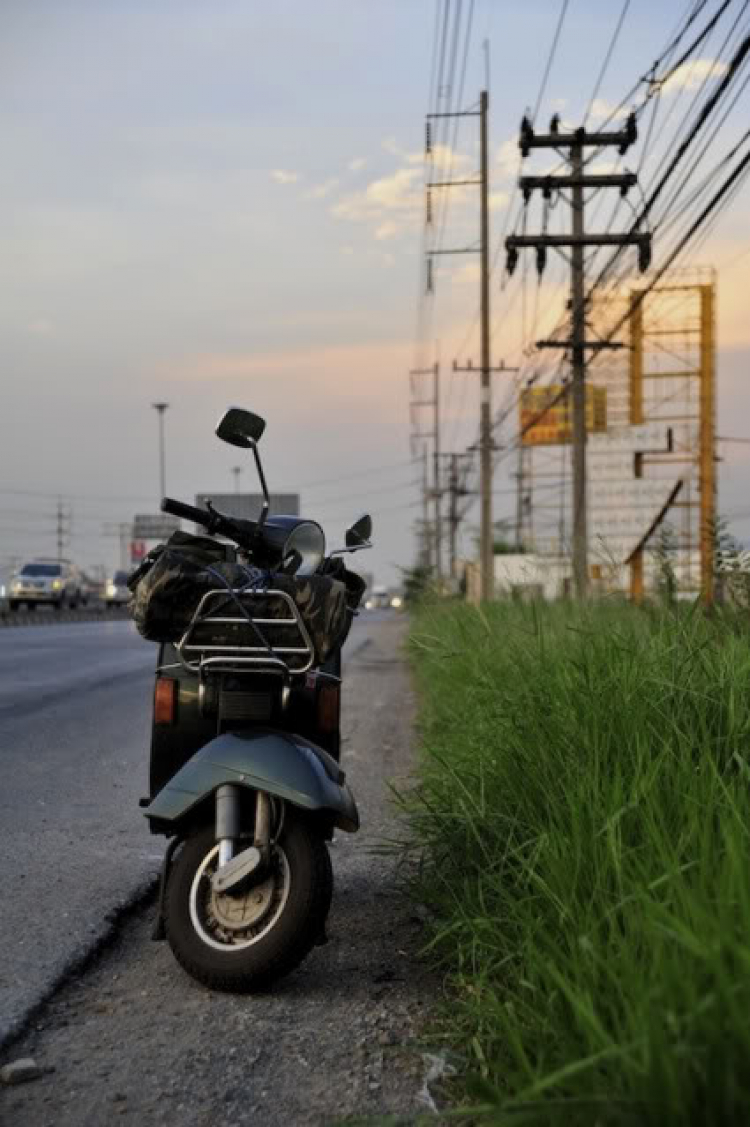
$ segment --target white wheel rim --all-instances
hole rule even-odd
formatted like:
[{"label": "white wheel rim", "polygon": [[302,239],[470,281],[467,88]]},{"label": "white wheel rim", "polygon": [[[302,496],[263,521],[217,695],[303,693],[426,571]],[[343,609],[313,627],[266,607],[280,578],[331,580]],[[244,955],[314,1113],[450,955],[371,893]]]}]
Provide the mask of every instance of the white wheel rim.
[{"label": "white wheel rim", "polygon": [[[210,876],[215,871],[219,848],[218,843],[206,855],[196,871],[190,890],[189,906],[191,923],[197,935],[207,946],[227,954],[244,951],[256,944],[273,929],[283,912],[287,902],[291,885],[291,873],[286,854],[278,845],[274,847],[274,857],[280,864],[281,871],[275,870],[270,906],[256,923],[251,923],[244,929],[228,930],[211,912],[212,897],[216,895],[211,889]],[[232,901],[233,908],[241,913],[244,907],[257,892],[251,888],[245,897],[230,898],[224,895],[223,900]]]}]

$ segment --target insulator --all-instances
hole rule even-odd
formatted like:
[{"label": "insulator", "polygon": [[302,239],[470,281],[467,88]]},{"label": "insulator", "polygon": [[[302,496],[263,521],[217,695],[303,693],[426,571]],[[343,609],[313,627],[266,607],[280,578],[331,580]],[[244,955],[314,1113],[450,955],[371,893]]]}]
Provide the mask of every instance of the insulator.
[{"label": "insulator", "polygon": [[628,147],[636,142],[637,138],[637,121],[635,113],[631,112],[626,121],[626,141],[619,148],[619,154],[624,154]]},{"label": "insulator", "polygon": [[426,224],[432,224],[433,220],[432,207],[431,191],[427,188],[426,195]]},{"label": "insulator", "polygon": [[509,275],[513,275],[518,261],[518,249],[514,246],[507,246],[506,268]]},{"label": "insulator", "polygon": [[651,263],[652,258],[651,243],[651,235],[644,235],[638,244],[639,248],[638,260],[639,270],[643,272],[647,271]]},{"label": "insulator", "polygon": [[520,139],[519,143],[522,157],[528,156],[529,152],[529,140],[534,137],[533,127],[528,117],[525,114],[521,121]]},{"label": "insulator", "polygon": [[543,273],[546,265],[546,248],[543,244],[536,247],[536,264],[537,272],[540,277]]},{"label": "insulator", "polygon": [[427,120],[425,127],[425,154],[429,156],[432,152],[432,135],[431,122]]},{"label": "insulator", "polygon": [[431,257],[427,257],[426,268],[426,293],[431,295],[434,291],[433,280],[433,261]]}]

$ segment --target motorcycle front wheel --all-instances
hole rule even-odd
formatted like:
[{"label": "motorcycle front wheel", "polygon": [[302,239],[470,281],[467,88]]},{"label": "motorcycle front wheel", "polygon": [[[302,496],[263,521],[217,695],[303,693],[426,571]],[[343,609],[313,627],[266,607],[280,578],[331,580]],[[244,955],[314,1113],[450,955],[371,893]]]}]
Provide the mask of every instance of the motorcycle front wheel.
[{"label": "motorcycle front wheel", "polygon": [[274,845],[270,873],[264,880],[236,896],[214,892],[210,880],[218,865],[218,850],[213,827],[205,826],[187,839],[174,863],[168,882],[165,910],[166,939],[179,963],[192,977],[212,989],[233,992],[250,992],[264,988],[295,968],[323,936],[332,895],[332,872],[328,849],[318,832],[290,809],[278,842]]}]

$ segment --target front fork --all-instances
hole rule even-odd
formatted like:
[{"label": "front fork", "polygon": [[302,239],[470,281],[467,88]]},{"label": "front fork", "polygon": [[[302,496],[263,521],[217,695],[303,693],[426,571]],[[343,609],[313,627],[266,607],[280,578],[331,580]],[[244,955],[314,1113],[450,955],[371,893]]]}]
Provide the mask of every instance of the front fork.
[{"label": "front fork", "polygon": [[[219,868],[229,863],[234,857],[235,845],[241,834],[240,787],[235,784],[224,784],[216,790],[215,805],[215,824],[216,839],[219,846]],[[271,828],[271,801],[267,792],[257,791],[254,829],[253,846],[266,856],[270,850]]]},{"label": "front fork", "polygon": [[217,789],[215,801],[215,833],[219,851],[219,864],[211,879],[214,891],[218,894],[239,894],[250,885],[264,879],[268,871],[271,858],[271,800],[266,792],[256,791],[256,799],[253,844],[236,854],[235,848],[241,834],[241,788],[235,784],[224,784]]},{"label": "front fork", "polygon": [[[215,797],[215,831],[219,852],[219,864],[211,880],[217,893],[235,892],[240,893],[245,885],[255,883],[264,877],[270,863],[272,810],[270,796],[265,792],[257,790],[253,842],[252,846],[236,854],[235,848],[241,834],[241,788],[234,784],[224,784],[217,789]],[[158,941],[165,939],[164,918],[164,907],[167,883],[173,855],[182,839],[177,835],[168,844],[162,868],[158,896],[157,914],[151,938]]]}]

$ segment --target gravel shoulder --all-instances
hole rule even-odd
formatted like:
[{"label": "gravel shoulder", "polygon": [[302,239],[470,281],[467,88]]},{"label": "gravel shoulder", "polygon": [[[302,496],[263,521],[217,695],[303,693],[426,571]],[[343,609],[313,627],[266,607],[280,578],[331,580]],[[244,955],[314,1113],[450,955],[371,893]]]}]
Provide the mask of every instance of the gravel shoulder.
[{"label": "gravel shoulder", "polygon": [[348,659],[344,706],[344,766],[359,802],[363,828],[357,836],[338,834],[332,850],[336,886],[327,945],[314,950],[302,967],[266,994],[249,997],[212,994],[185,977],[165,944],[150,943],[151,909],[139,909],[120,929],[112,944],[80,978],[67,984],[37,1017],[31,1030],[4,1055],[4,1060],[32,1056],[47,1073],[33,1082],[0,1091],[0,1122],[45,1127],[95,1127],[108,1122],[163,1124],[176,1127],[326,1125],[390,1116],[411,1124],[431,1103],[425,1084],[427,1061],[420,1041],[437,984],[416,958],[421,938],[421,921],[396,886],[396,858],[380,847],[399,830],[388,796],[388,783],[405,783],[412,769],[414,699],[401,649],[405,620],[393,618],[373,623]]}]

